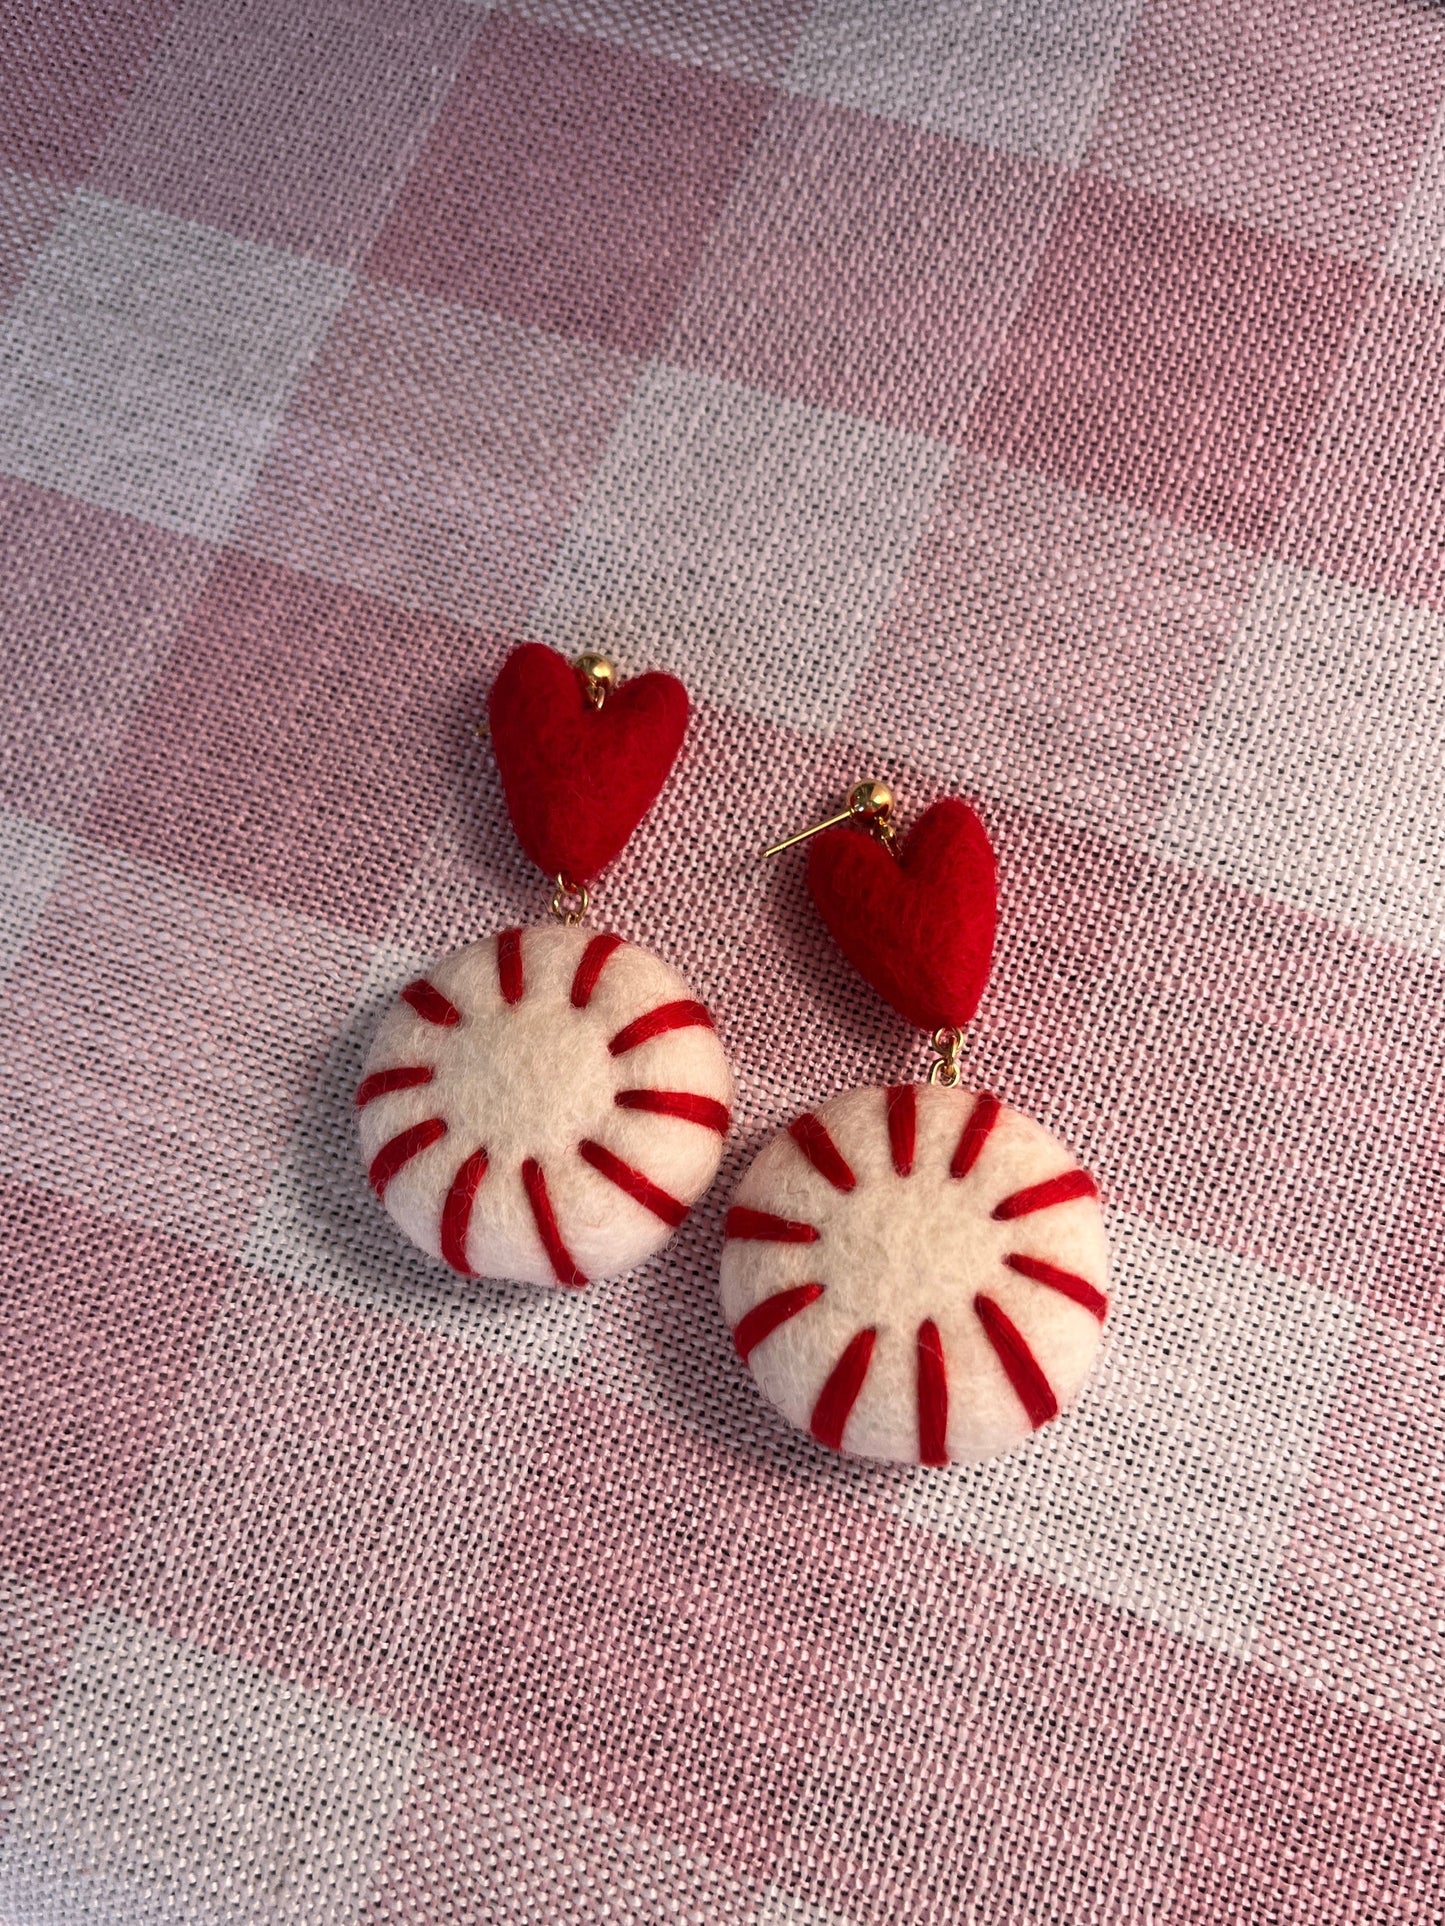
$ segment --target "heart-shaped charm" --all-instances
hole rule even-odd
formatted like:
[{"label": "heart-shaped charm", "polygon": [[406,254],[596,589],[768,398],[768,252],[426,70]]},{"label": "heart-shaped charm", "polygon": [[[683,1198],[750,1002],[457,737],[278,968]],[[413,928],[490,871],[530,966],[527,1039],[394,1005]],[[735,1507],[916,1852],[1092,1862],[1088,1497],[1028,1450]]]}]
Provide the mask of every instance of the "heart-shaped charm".
[{"label": "heart-shaped charm", "polygon": [[808,883],[821,918],[849,961],[879,994],[910,1022],[930,1032],[945,1026],[962,1028],[972,1017],[988,979],[996,927],[997,883],[994,853],[982,821],[961,799],[945,798],[926,810],[893,850],[859,828],[843,826],[822,832],[811,842]]},{"label": "heart-shaped charm", "polygon": [[522,643],[508,655],[488,698],[491,736],[511,820],[524,851],[544,872],[577,887],[591,882],[614,860],[658,796],[681,747],[689,712],[687,692],[674,676],[656,671],[641,675],[609,690],[600,709],[589,703],[582,677],[565,657],[543,644]]}]

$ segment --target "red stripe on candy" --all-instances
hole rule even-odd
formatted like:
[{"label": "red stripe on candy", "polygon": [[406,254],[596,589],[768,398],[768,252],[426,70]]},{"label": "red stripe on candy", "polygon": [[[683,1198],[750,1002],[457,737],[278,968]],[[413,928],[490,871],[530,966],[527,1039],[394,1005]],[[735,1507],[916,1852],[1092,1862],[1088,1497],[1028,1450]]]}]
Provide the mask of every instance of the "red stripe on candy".
[{"label": "red stripe on candy", "polygon": [[767,1241],[786,1243],[815,1243],[821,1235],[814,1226],[741,1206],[734,1206],[729,1209],[725,1222],[725,1237],[729,1239]]},{"label": "red stripe on candy", "polygon": [[587,1007],[601,977],[605,965],[616,949],[622,946],[624,939],[613,933],[600,933],[591,938],[578,964],[571,987],[570,1000],[573,1007],[580,1009]]},{"label": "red stripe on candy", "polygon": [[739,1358],[746,1361],[754,1349],[777,1329],[819,1298],[825,1292],[821,1282],[808,1282],[775,1293],[752,1307],[740,1320],[732,1334],[734,1347]]},{"label": "red stripe on candy", "polygon": [[1097,1186],[1093,1178],[1083,1169],[1077,1168],[1013,1193],[995,1206],[992,1215],[995,1220],[1008,1221],[1078,1199],[1097,1196]]},{"label": "red stripe on candy", "polygon": [[835,1450],[841,1450],[843,1435],[849,1418],[867,1377],[876,1340],[876,1331],[870,1328],[857,1333],[843,1352],[819,1395],[810,1420],[810,1432],[818,1442]]},{"label": "red stripe on candy", "polygon": [[396,1091],[425,1085],[433,1080],[434,1070],[428,1066],[403,1066],[376,1072],[364,1078],[357,1090],[355,1098],[356,1107],[361,1108],[381,1097]]},{"label": "red stripe on candy", "polygon": [[537,1230],[557,1282],[563,1285],[576,1288],[584,1287],[589,1281],[573,1259],[562,1238],[540,1163],[534,1159],[526,1159],[522,1166],[522,1178]]},{"label": "red stripe on candy", "polygon": [[918,1326],[916,1342],[916,1380],[919,1448],[919,1463],[931,1466],[945,1466],[950,1462],[947,1448],[948,1388],[946,1365],[939,1331],[935,1322],[929,1318]]},{"label": "red stripe on candy", "polygon": [[854,1189],[857,1181],[854,1173],[841,1153],[824,1123],[816,1115],[805,1113],[788,1126],[788,1133],[812,1167],[836,1189],[844,1193]]},{"label": "red stripe on candy", "polygon": [[426,979],[420,978],[407,985],[401,992],[401,997],[424,1021],[440,1027],[453,1027],[461,1022],[461,1014],[451,1002]]},{"label": "red stripe on candy", "polygon": [[390,1181],[405,1164],[448,1133],[444,1119],[434,1117],[418,1123],[401,1132],[382,1145],[374,1157],[369,1168],[369,1181],[377,1196],[382,1198]]},{"label": "red stripe on candy", "polygon": [[721,1102],[695,1093],[650,1089],[626,1089],[616,1094],[614,1101],[617,1107],[676,1118],[704,1126],[726,1136],[730,1121],[730,1111]]},{"label": "red stripe on candy", "polygon": [[447,1263],[463,1275],[474,1275],[467,1258],[466,1247],[473,1204],[477,1190],[488,1167],[488,1152],[483,1148],[472,1153],[459,1167],[446,1196],[441,1217],[441,1253]]},{"label": "red stripe on candy", "polygon": [[912,1173],[916,1151],[917,1119],[916,1086],[910,1084],[889,1089],[886,1098],[887,1123],[893,1166],[898,1175],[906,1177]]},{"label": "red stripe on candy", "polygon": [[1002,1109],[999,1100],[990,1093],[980,1092],[977,1097],[973,1108],[961,1134],[950,1165],[950,1175],[956,1179],[962,1179],[974,1168]]},{"label": "red stripe on candy", "polygon": [[704,1005],[697,1001],[679,1000],[659,1006],[643,1014],[614,1035],[608,1046],[612,1056],[620,1056],[663,1034],[690,1027],[713,1027],[711,1015]]},{"label": "red stripe on candy", "polygon": [[1102,1322],[1108,1312],[1108,1299],[1085,1278],[1044,1261],[1017,1252],[1004,1257],[1004,1264],[1018,1274],[1058,1292],[1089,1311]]},{"label": "red stripe on candy", "polygon": [[524,980],[522,950],[522,931],[514,928],[501,931],[497,938],[497,954],[499,981],[502,996],[508,1005],[514,1005],[520,1001],[524,993]]},{"label": "red stripe on candy", "polygon": [[1047,1378],[1024,1337],[997,1303],[980,1293],[974,1300],[974,1308],[989,1340],[1034,1429],[1038,1429],[1058,1415],[1058,1404]]},{"label": "red stripe on candy", "polygon": [[640,1205],[673,1228],[680,1226],[688,1216],[689,1206],[655,1184],[643,1173],[625,1163],[606,1147],[592,1140],[583,1140],[578,1147],[583,1160]]}]

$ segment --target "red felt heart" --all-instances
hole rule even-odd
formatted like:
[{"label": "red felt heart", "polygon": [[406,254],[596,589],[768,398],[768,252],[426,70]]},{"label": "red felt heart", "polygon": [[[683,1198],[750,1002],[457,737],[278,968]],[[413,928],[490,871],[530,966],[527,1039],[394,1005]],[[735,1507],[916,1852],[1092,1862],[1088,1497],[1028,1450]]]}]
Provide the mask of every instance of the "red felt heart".
[{"label": "red felt heart", "polygon": [[963,801],[949,797],[931,806],[892,850],[858,827],[842,826],[819,834],[811,843],[808,871],[809,887],[821,917],[846,957],[873,988],[909,1021],[929,1031],[948,1026],[964,1027],[973,1015],[988,978],[996,925],[997,887],[995,858],[986,830],[977,815]]},{"label": "red felt heart", "polygon": [[545,645],[524,642],[507,655],[488,698],[491,737],[512,823],[525,853],[545,872],[579,886],[593,881],[619,853],[660,792],[681,747],[690,708],[685,688],[675,677],[658,671],[640,675],[610,689],[600,710],[590,706],[579,671],[563,656]]}]

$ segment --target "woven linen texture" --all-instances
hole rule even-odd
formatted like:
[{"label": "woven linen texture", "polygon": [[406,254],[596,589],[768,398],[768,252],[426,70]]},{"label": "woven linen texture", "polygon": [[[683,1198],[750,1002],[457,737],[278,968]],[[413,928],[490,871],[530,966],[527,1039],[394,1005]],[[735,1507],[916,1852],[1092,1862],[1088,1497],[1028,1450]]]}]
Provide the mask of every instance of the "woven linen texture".
[{"label": "woven linen texture", "polygon": [[[1445,12],[1417,0],[352,0],[4,0],[0,7],[0,1238],[0,1918],[9,1926],[375,1926],[633,1920],[772,1926],[1276,1926],[1445,1920]],[[1102,1363],[1079,1408],[1005,1462],[949,1475],[837,1461],[781,1426],[732,1354],[715,1296],[726,1197],[771,1132],[835,1091],[919,1076],[924,1045],[847,969],[807,905],[801,855],[761,865],[756,850],[874,773],[896,784],[905,817],[963,793],[986,819],[1001,860],[1001,939],[963,1077],[1036,1114],[1101,1180],[1118,1274]],[[508,640],[522,635],[681,675],[697,708],[675,779],[598,892],[597,918],[675,964],[714,1011],[741,1088],[722,1178],[661,1257],[577,1294],[462,1281],[410,1252],[366,1191],[351,1102],[369,1037],[394,992],[448,946],[545,917],[549,887],[518,852],[476,721]]]}]

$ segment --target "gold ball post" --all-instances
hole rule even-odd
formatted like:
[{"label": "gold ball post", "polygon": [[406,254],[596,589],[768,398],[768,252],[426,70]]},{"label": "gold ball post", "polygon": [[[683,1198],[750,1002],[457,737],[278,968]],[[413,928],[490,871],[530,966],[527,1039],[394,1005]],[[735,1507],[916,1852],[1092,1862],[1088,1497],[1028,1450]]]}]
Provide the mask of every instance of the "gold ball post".
[{"label": "gold ball post", "polygon": [[618,670],[610,658],[596,652],[585,652],[574,658],[574,665],[583,680],[587,700],[594,709],[601,709],[609,692],[617,685],[619,678]]}]

